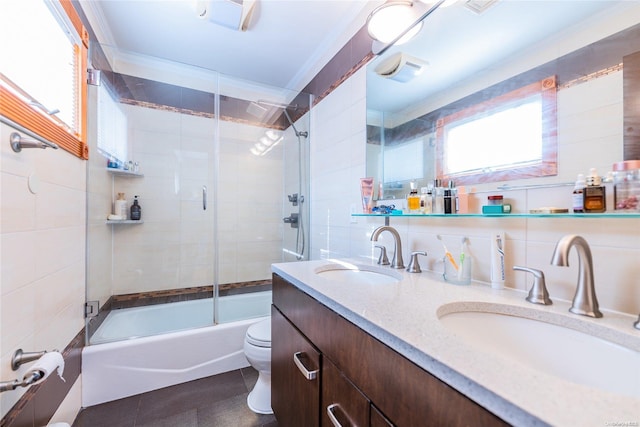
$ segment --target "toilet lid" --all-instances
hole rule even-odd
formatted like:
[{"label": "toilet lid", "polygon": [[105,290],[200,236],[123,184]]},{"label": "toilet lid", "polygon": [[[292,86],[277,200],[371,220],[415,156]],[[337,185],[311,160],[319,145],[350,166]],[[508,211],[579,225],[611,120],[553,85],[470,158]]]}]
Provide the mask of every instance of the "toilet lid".
[{"label": "toilet lid", "polygon": [[249,327],[246,334],[246,338],[247,342],[253,345],[260,347],[271,347],[271,319],[267,319],[254,324]]}]

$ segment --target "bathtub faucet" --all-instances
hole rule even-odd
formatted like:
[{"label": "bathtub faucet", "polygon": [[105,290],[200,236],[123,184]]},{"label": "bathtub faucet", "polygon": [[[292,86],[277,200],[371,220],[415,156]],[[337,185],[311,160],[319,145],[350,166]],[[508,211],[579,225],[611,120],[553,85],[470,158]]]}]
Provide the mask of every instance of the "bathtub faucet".
[{"label": "bathtub faucet", "polygon": [[374,230],[371,236],[370,241],[377,242],[379,236],[382,232],[387,231],[391,233],[394,239],[394,252],[390,267],[396,269],[400,269],[404,268],[402,253],[401,240],[400,236],[396,229],[390,226],[380,226]]}]

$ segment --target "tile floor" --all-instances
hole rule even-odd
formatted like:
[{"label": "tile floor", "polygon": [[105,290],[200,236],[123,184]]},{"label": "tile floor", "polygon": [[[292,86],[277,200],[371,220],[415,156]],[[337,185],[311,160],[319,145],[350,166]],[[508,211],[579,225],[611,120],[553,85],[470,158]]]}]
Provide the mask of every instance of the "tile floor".
[{"label": "tile floor", "polygon": [[90,407],[80,411],[72,427],[278,427],[274,415],[258,415],[249,410],[246,404],[247,395],[257,380],[257,371],[250,367],[209,377]]}]

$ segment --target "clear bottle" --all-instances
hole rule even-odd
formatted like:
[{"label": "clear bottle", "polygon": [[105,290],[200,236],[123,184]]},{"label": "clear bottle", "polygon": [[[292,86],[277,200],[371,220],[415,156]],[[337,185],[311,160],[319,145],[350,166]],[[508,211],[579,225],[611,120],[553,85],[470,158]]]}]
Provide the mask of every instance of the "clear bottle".
[{"label": "clear bottle", "polygon": [[578,174],[577,178],[572,194],[572,211],[575,213],[584,213],[584,202],[583,195],[585,186],[586,188],[586,183],[585,178],[583,174]]},{"label": "clear bottle", "polygon": [[432,195],[430,187],[421,187],[420,205],[420,209],[422,213],[426,214],[430,214],[432,211]]},{"label": "clear bottle", "polygon": [[411,213],[420,213],[420,197],[418,196],[417,189],[412,189],[407,197],[407,202],[408,212]]},{"label": "clear bottle", "polygon": [[640,211],[640,160],[627,160],[629,161],[618,162],[613,165],[614,199],[614,204],[615,210],[622,211]]},{"label": "clear bottle", "polygon": [[132,205],[130,209],[131,213],[131,220],[141,220],[141,207],[139,204],[138,199],[138,195],[134,196],[134,200]]},{"label": "clear bottle", "polygon": [[598,176],[595,168],[591,168],[589,176],[586,179],[586,185],[583,191],[583,197],[584,203],[583,208],[585,213],[601,213],[606,211],[606,188],[602,185],[600,176]]}]

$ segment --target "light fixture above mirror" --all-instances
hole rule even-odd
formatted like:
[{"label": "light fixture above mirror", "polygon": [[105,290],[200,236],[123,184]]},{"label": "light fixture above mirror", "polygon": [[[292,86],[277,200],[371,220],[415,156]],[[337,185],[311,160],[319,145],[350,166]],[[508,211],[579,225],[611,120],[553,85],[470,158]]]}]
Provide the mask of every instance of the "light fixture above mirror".
[{"label": "light fixture above mirror", "polygon": [[434,2],[429,2],[402,0],[392,0],[381,5],[373,10],[367,19],[367,27],[368,33],[373,40],[372,51],[375,54],[382,54],[390,45],[399,45],[407,42],[417,35],[420,31],[423,25],[424,18],[447,0],[441,0]]}]

